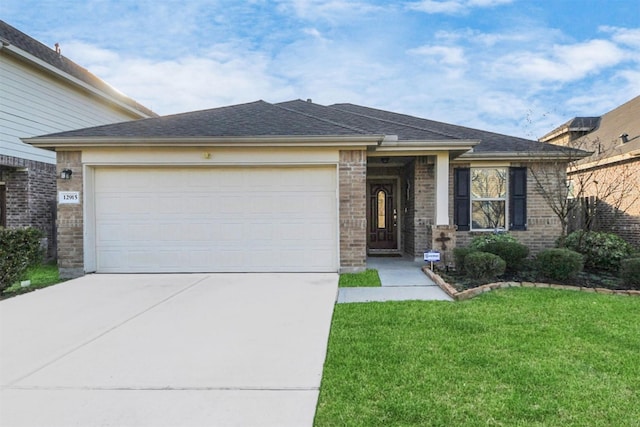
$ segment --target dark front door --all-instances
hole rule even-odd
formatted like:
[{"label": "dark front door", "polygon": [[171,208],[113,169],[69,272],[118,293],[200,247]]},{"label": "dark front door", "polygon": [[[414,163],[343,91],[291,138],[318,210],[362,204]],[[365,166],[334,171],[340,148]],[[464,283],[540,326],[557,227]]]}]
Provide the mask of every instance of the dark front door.
[{"label": "dark front door", "polygon": [[397,210],[395,192],[395,184],[390,182],[385,183],[368,183],[368,248],[373,250],[380,249],[386,249],[390,250],[397,249]]}]

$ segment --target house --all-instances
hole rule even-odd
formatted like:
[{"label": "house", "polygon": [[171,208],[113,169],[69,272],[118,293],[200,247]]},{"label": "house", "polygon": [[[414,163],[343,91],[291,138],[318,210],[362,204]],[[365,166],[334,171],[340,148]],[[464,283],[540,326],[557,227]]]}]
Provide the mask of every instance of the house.
[{"label": "house", "polygon": [[530,169],[568,160],[567,148],[351,104],[320,105],[308,101],[296,100],[274,104],[262,101],[46,135],[23,140],[38,148],[56,150],[58,170],[72,170],[71,179],[59,180],[59,190],[67,192],[71,200],[58,206],[60,274],[70,277],[90,272],[344,272],[364,270],[367,256],[405,254],[422,260],[425,250],[440,250],[444,263],[452,263],[452,248],[469,243],[472,236],[506,229],[535,252],[553,245],[562,228],[536,187]]},{"label": "house", "polygon": [[616,233],[635,246],[640,248],[640,95],[599,117],[577,117],[540,138],[540,141],[574,147],[593,152],[589,157],[570,162],[568,173],[568,178],[573,185],[575,196],[580,199],[581,212],[576,227],[612,232]]},{"label": "house", "polygon": [[20,138],[67,130],[157,116],[153,112],[124,96],[99,79],[65,57],[4,22],[0,20],[0,227],[18,227],[31,226],[41,229],[47,237],[50,256],[55,256],[55,237],[54,227],[56,191],[56,160],[55,153],[24,144]]}]

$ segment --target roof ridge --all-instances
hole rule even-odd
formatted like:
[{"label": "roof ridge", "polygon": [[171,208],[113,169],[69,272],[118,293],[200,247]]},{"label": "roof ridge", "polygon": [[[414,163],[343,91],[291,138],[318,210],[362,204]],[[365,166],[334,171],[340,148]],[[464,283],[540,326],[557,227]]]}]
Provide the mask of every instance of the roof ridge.
[{"label": "roof ridge", "polygon": [[[363,129],[358,128],[354,126],[350,126],[343,123],[338,122],[331,120],[322,118],[311,114],[306,113],[293,109],[282,106],[283,103],[276,104],[270,104],[276,107],[291,112],[308,117],[313,118],[320,121],[334,125],[347,129],[355,131],[362,134],[369,134],[371,133]],[[312,104],[323,108],[331,108],[318,104]],[[305,102],[300,99],[289,101],[285,102],[292,102],[296,101]]]},{"label": "roof ridge", "polygon": [[[340,105],[346,105],[344,104],[334,104],[326,108],[332,108],[342,112],[356,115],[380,121],[387,123],[392,123],[396,125],[400,125],[419,130],[426,131],[434,133],[454,139],[461,139],[450,134],[435,130],[409,124],[381,118],[365,114],[342,109],[335,106]],[[371,109],[386,113],[397,114],[401,113],[397,113],[368,107],[364,107],[356,104],[345,104],[348,105],[352,105],[357,107]],[[408,117],[412,117],[416,119],[422,120],[426,120],[417,117],[406,115]]]}]

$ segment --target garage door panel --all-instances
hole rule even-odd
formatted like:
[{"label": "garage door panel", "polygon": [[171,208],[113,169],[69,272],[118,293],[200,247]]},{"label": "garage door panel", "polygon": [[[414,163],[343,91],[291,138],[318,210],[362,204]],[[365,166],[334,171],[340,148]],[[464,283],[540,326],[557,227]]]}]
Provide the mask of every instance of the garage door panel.
[{"label": "garage door panel", "polygon": [[336,167],[256,167],[251,168],[99,168],[95,170],[96,259],[99,272],[308,271],[337,271]]}]

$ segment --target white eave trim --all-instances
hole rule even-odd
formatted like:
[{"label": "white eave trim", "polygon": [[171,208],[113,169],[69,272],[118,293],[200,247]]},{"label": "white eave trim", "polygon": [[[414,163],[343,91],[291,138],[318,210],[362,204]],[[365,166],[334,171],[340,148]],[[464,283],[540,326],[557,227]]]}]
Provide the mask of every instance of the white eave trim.
[{"label": "white eave trim", "polygon": [[469,160],[516,160],[520,161],[541,160],[565,160],[569,161],[579,159],[590,156],[590,152],[579,153],[549,152],[468,152],[455,159],[460,161]]},{"label": "white eave trim", "polygon": [[[35,66],[68,82],[73,85],[77,86],[103,99],[108,102],[141,118],[147,118],[154,117],[143,112],[126,103],[125,103],[71,75],[23,50],[14,46],[7,41],[3,40],[1,45],[0,50],[6,51],[15,56],[21,58]],[[105,81],[104,83],[108,85]]]},{"label": "white eave trim", "polygon": [[573,166],[568,172],[570,173],[574,173],[590,169],[607,167],[612,165],[618,163],[630,160],[640,159],[640,148],[629,152],[614,156],[598,159],[590,162],[580,163]]},{"label": "white eave trim", "polygon": [[369,146],[377,146],[385,135],[338,136],[258,136],[236,137],[178,137],[156,138],[128,137],[78,137],[74,138],[50,137],[23,138],[22,141],[39,148],[59,148],[63,149],[76,148],[105,147],[193,147],[204,146],[209,147],[213,146],[224,147],[285,147],[298,146],[315,147],[352,147],[364,149]]},{"label": "white eave trim", "polygon": [[459,139],[449,140],[437,140],[433,141],[423,140],[394,140],[384,139],[380,145],[371,149],[376,153],[382,153],[387,154],[397,152],[437,152],[454,150],[455,151],[465,151],[470,150],[481,142],[480,140],[463,140]]}]

